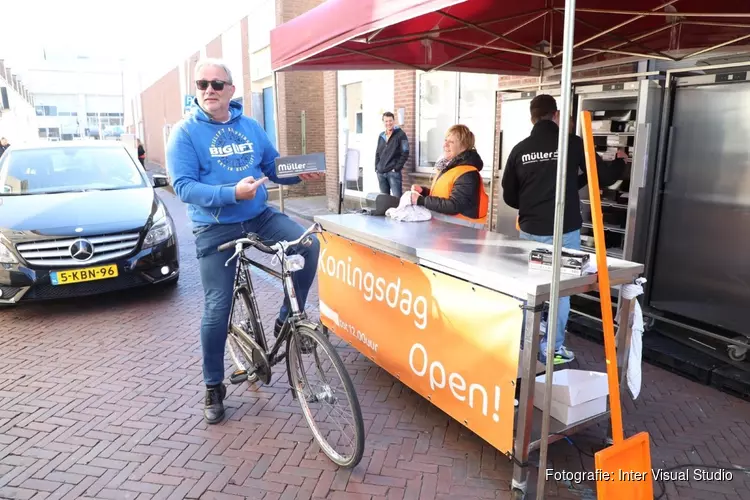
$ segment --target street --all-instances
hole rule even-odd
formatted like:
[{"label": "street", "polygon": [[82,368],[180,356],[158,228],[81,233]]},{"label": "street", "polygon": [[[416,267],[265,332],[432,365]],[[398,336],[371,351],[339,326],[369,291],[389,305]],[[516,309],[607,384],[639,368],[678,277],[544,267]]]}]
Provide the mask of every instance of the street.
[{"label": "street", "polygon": [[[50,302],[0,310],[0,498],[96,498],[311,499],[510,499],[511,461],[341,341],[337,348],[354,380],[364,414],[367,437],[364,460],[352,471],[338,470],[316,447],[298,406],[279,379],[280,365],[271,386],[229,386],[225,422],[209,427],[202,419],[204,389],[201,373],[199,330],[203,295],[185,208],[169,191],[160,191],[178,227],[181,249],[181,278],[175,289],[144,289],[72,301]],[[622,398],[626,436],[645,429],[651,434],[652,468],[665,468],[680,463],[750,466],[750,403],[644,363],[642,392],[638,399]],[[602,448],[607,428],[601,426],[550,446],[550,469],[568,472],[594,469],[592,451]],[[734,471],[732,481],[679,481],[667,484],[668,499],[750,500],[750,475]],[[281,303],[281,284],[258,271],[254,281],[268,331]],[[579,357],[573,366],[604,371],[603,348],[571,335],[571,347]],[[595,483],[551,482],[547,498],[595,498]],[[318,319],[316,286],[309,297],[308,313]],[[531,470],[537,469],[538,453],[533,453]],[[533,488],[537,477],[532,473],[528,487]],[[232,370],[227,356],[227,374]]]}]

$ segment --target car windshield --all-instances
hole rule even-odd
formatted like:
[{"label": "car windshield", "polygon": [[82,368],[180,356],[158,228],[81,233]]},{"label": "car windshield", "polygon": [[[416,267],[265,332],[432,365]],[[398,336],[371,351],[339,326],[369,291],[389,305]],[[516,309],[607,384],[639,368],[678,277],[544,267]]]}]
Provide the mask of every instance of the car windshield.
[{"label": "car windshield", "polygon": [[32,149],[23,149],[7,152],[0,161],[0,195],[5,196],[71,192],[95,190],[114,190],[147,186],[144,179],[134,162],[124,147],[60,147]]}]

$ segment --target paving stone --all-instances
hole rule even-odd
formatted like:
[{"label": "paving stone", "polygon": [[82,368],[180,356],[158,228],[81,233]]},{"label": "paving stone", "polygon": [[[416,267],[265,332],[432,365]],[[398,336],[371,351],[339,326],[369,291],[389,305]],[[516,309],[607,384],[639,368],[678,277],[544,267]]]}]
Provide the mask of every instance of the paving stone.
[{"label": "paving stone", "polygon": [[[0,498],[213,498],[304,499],[508,498],[512,466],[508,459],[347,345],[337,341],[337,348],[355,382],[368,428],[365,458],[354,471],[338,470],[316,446],[300,410],[290,396],[284,371],[276,368],[271,386],[229,386],[226,421],[211,427],[202,422],[202,384],[199,334],[202,294],[192,237],[183,206],[169,193],[163,195],[177,223],[181,246],[182,277],[174,290],[139,290],[104,296],[0,309]],[[643,389],[638,401],[623,398],[625,433],[648,430],[652,438],[652,462],[655,469],[688,462],[750,467],[750,404],[647,364],[643,366]],[[550,467],[571,472],[594,469],[592,452],[602,448],[608,427],[601,425],[574,437],[575,447],[564,440],[550,446]],[[734,472],[732,481],[666,483],[667,498],[694,499],[748,498],[750,475]],[[253,275],[264,323],[269,330],[282,299],[276,279],[258,273]],[[603,348],[576,337],[568,339],[578,358],[571,367],[604,371]],[[547,498],[591,498],[595,484],[550,483]],[[317,318],[317,286],[312,287],[307,311]],[[529,487],[533,488],[536,474],[532,472]]]}]

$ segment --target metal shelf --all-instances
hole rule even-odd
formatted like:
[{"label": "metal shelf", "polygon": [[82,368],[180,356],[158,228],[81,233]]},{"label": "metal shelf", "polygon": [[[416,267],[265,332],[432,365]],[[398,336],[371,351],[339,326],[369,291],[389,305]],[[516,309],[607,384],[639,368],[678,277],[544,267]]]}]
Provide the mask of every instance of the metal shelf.
[{"label": "metal shelf", "polygon": [[[620,209],[628,209],[628,205],[620,204],[612,202],[601,201],[601,206],[604,207],[610,207]],[[581,200],[581,203],[587,204],[591,204],[590,200]]]},{"label": "metal shelf", "polygon": [[[622,249],[607,249],[607,255],[612,258],[623,259],[623,253]],[[591,253],[595,253],[596,252],[594,248],[585,245],[581,245],[581,250]]]},{"label": "metal shelf", "polygon": [[[621,234],[625,234],[626,232],[625,228],[618,227],[613,225],[609,225],[605,224],[604,226],[604,230]],[[593,230],[593,225],[590,223],[583,223],[582,225],[583,227],[592,228]]]},{"label": "metal shelf", "polygon": [[[593,132],[593,136],[618,136],[633,137],[635,136],[635,132]],[[623,146],[621,147],[625,147],[627,146]]]}]

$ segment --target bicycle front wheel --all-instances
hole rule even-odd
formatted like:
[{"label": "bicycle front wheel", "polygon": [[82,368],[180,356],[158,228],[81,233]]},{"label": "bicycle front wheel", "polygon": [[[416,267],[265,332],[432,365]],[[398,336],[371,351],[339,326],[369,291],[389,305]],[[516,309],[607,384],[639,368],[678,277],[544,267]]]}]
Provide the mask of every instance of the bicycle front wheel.
[{"label": "bicycle front wheel", "polygon": [[287,348],[287,352],[290,371],[290,383],[302,408],[304,416],[320,448],[334,463],[345,468],[355,467],[362,459],[364,448],[364,425],[359,402],[350,377],[335,349],[326,337],[320,331],[304,326],[298,326],[290,338]]}]

